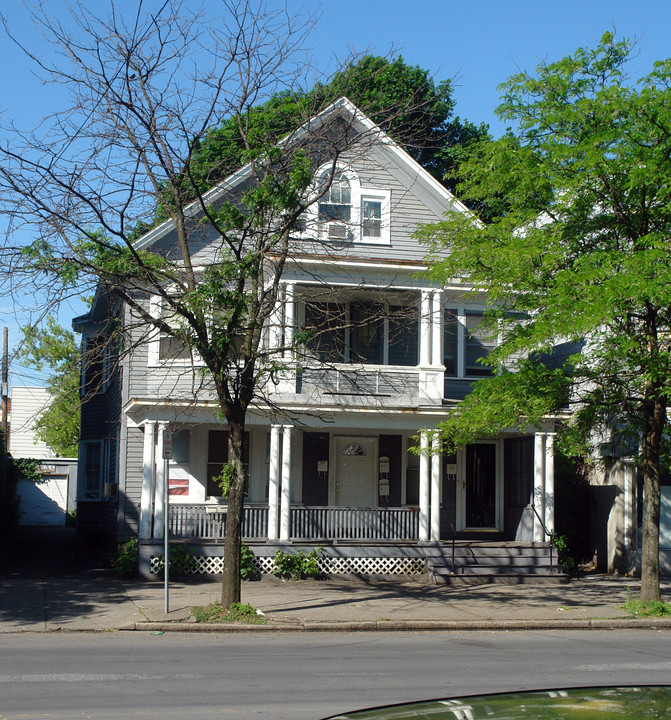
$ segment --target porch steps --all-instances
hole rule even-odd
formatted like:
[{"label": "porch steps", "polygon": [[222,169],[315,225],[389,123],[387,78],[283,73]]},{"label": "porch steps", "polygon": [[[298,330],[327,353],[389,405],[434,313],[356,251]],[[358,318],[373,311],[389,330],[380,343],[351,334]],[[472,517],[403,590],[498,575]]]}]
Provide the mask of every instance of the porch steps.
[{"label": "porch steps", "polygon": [[452,543],[424,547],[427,573],[433,582],[439,584],[470,585],[492,583],[505,583],[512,584],[565,582],[569,578],[558,563],[556,551],[546,543],[523,544],[517,543],[501,544],[461,541],[456,541],[453,548]]}]

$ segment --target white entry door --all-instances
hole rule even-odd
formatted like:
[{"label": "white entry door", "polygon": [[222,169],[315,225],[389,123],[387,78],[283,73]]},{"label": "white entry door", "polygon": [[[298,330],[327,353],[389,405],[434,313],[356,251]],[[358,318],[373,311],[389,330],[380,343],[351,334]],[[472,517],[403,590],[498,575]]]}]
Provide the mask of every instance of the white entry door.
[{"label": "white entry door", "polygon": [[335,437],[336,465],[335,504],[340,506],[359,507],[369,507],[374,505],[374,493],[376,485],[374,472],[376,449],[376,442],[375,438],[357,437]]}]

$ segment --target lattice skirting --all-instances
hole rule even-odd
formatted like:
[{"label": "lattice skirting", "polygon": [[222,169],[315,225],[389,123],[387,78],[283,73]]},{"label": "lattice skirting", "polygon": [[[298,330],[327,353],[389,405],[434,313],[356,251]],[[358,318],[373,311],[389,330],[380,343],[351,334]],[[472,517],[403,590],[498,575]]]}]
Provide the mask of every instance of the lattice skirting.
[{"label": "lattice skirting", "polygon": [[[322,572],[333,575],[346,574],[369,575],[399,575],[422,574],[425,570],[425,563],[423,558],[400,557],[334,557],[325,555],[320,558],[319,565]],[[194,574],[218,574],[223,572],[223,556],[194,556],[195,566],[190,572]],[[256,556],[255,563],[258,571],[263,574],[272,574],[275,568],[274,558],[270,556]],[[151,572],[156,574],[158,564],[162,560],[162,556],[151,556]]]}]

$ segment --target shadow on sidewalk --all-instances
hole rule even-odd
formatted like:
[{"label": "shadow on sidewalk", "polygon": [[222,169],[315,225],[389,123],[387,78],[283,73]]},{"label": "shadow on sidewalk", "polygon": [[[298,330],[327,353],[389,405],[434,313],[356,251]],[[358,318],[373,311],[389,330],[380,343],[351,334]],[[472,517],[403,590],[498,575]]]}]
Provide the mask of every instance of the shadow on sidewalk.
[{"label": "shadow on sidewalk", "polygon": [[0,622],[22,623],[65,622],[88,615],[103,603],[113,603],[125,600],[126,596],[112,569],[106,566],[106,552],[93,544],[80,541],[74,528],[31,527],[18,529],[5,537],[0,545]]}]

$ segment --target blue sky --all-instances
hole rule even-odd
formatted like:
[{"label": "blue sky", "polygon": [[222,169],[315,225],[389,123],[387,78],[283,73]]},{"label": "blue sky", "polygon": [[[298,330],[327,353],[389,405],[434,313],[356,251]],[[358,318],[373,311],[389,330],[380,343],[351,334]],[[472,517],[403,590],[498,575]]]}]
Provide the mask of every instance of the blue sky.
[{"label": "blue sky", "polygon": [[[333,68],[353,50],[384,55],[394,50],[408,62],[429,70],[438,80],[452,79],[457,115],[476,123],[486,122],[496,136],[505,129],[495,116],[499,84],[517,70],[533,70],[541,60],[554,61],[582,46],[595,46],[605,30],[615,29],[618,36],[637,40],[638,55],[629,63],[632,76],[648,73],[654,61],[671,56],[671,2],[667,0],[641,0],[637,3],[621,0],[481,0],[477,3],[449,0],[340,0],[320,5],[292,0],[286,0],[291,13],[306,8],[321,15],[309,41],[318,69]],[[21,127],[32,127],[66,100],[67,87],[47,88],[38,83],[22,53],[3,37],[0,43],[0,109],[4,126],[12,119]],[[3,0],[0,7],[17,35],[29,46],[39,48],[48,58],[51,54],[33,31],[24,8],[14,0]],[[10,350],[19,337],[17,323],[26,322],[27,314],[7,298],[0,298],[0,325],[10,326]],[[10,384],[40,384],[40,378],[26,369],[13,364]],[[71,317],[84,311],[82,304],[74,303],[62,309],[61,321],[67,325]],[[133,0],[118,0],[117,9],[126,14],[134,11],[138,3]],[[45,5],[56,17],[62,13],[62,0],[46,0]],[[212,11],[216,0],[204,0],[204,8]],[[269,7],[279,6],[279,2],[268,0]]]}]

